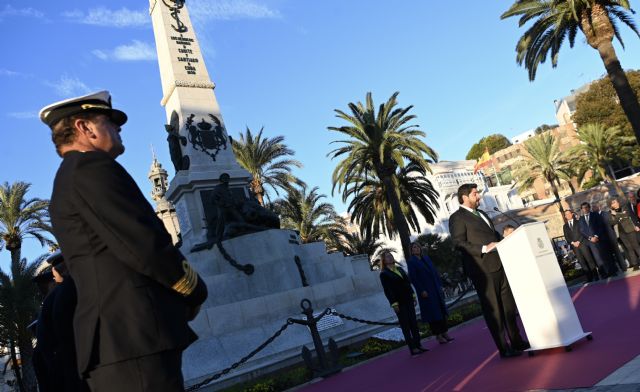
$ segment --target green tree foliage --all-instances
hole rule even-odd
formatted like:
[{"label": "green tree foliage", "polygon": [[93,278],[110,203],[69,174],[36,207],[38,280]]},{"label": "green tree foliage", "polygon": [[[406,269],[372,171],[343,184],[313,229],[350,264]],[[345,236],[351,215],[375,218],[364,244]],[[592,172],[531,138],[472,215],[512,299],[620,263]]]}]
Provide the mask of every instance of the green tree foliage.
[{"label": "green tree foliage", "polygon": [[537,178],[542,178],[550,185],[561,214],[564,210],[560,200],[557,184],[560,169],[565,163],[564,155],[560,152],[558,139],[550,133],[545,133],[531,138],[524,142],[524,146],[526,153],[523,158],[516,166],[514,175],[518,181],[517,186],[520,191],[528,190]]},{"label": "green tree foliage", "polygon": [[[588,90],[578,95],[576,103],[576,109],[572,119],[579,127],[589,124],[600,124],[607,128],[618,127],[625,136],[634,136],[632,127],[621,106],[618,98],[609,77],[607,76],[590,84]],[[637,97],[640,97],[640,71],[627,71],[626,74],[629,82]],[[636,149],[630,156],[620,157],[632,162],[637,165],[640,164],[640,152]]]},{"label": "green tree foliage", "polygon": [[589,45],[598,52],[618,97],[621,106],[633,129],[636,139],[640,144],[640,104],[621,66],[612,42],[614,37],[624,46],[618,27],[620,22],[630,28],[640,37],[629,0],[516,0],[508,10],[500,16],[503,19],[517,16],[521,27],[532,21],[532,23],[519,40],[516,47],[517,63],[524,66],[528,71],[529,79],[533,82],[539,64],[544,63],[550,54],[552,67],[557,67],[559,53],[563,43],[568,39],[570,47],[573,47],[578,33],[580,31]]},{"label": "green tree foliage", "polygon": [[[6,274],[0,274],[0,284],[4,293],[5,305],[14,304],[5,310],[10,313],[13,321],[8,338],[13,347],[17,346],[20,350],[21,358],[22,383],[27,391],[35,391],[36,381],[31,359],[33,350],[30,333],[26,330],[26,326],[31,322],[35,314],[34,308],[27,306],[22,306],[22,300],[31,305],[32,300],[28,286],[35,290],[31,281],[32,269],[21,257],[22,242],[26,238],[35,238],[42,245],[54,246],[54,242],[47,238],[45,233],[51,232],[48,213],[49,201],[36,198],[27,200],[26,196],[31,184],[21,182],[17,182],[11,185],[5,182],[0,188],[0,249],[4,248],[10,252],[11,260],[12,276],[8,279]],[[24,299],[16,295],[25,295]]]},{"label": "green tree foliage", "polygon": [[382,184],[382,191],[393,214],[392,219],[401,241],[405,257],[408,257],[410,242],[410,229],[403,213],[398,185],[397,170],[403,168],[409,163],[417,165],[425,171],[430,171],[429,162],[437,160],[437,153],[420,139],[426,136],[417,126],[410,123],[417,117],[407,114],[413,107],[397,108],[398,91],[376,109],[371,93],[367,93],[365,103],[348,103],[351,114],[335,109],[337,117],[347,122],[348,125],[337,127],[327,127],[331,131],[335,131],[347,137],[335,142],[343,145],[328,154],[333,158],[341,158],[332,175],[333,188],[342,192],[344,201],[350,196],[348,184],[376,177]]},{"label": "green tree foliage", "polygon": [[255,137],[247,126],[246,132],[240,135],[239,140],[234,140],[232,144],[234,153],[238,163],[252,175],[250,186],[251,191],[255,194],[260,204],[264,206],[265,187],[269,186],[279,196],[278,189],[286,189],[293,183],[301,182],[291,174],[292,167],[302,168],[301,162],[288,158],[294,155],[294,151],[288,148],[284,142],[284,136],[278,136],[271,138],[262,137],[263,127]]},{"label": "green tree foliage", "polygon": [[[357,222],[360,227],[361,234],[366,237],[378,238],[382,234],[394,239],[398,231],[393,218],[393,211],[386,196],[382,182],[373,174],[368,178],[361,178],[353,177],[351,182],[345,185],[345,197],[352,197],[347,209],[351,214],[352,221]],[[438,195],[430,181],[425,177],[426,173],[423,168],[416,164],[411,163],[403,168],[399,168],[394,179],[394,186],[396,187],[400,202],[403,216],[413,232],[421,232],[421,227],[419,221],[419,216],[423,217],[428,224],[434,224],[436,211],[439,206],[437,201]]]},{"label": "green tree foliage", "polygon": [[324,239],[335,241],[332,237],[337,236],[336,231],[340,231],[344,229],[340,223],[339,218],[332,205],[321,201],[326,196],[318,193],[318,186],[308,190],[306,184],[289,187],[285,198],[274,201],[273,206],[275,212],[278,213],[281,219],[282,228],[294,230],[298,232],[303,243],[308,243],[320,241]]},{"label": "green tree foliage", "polygon": [[534,131],[536,135],[538,135],[546,131],[556,128],[558,126],[557,124],[553,125],[543,124],[537,127],[536,127]]},{"label": "green tree foliage", "polygon": [[501,134],[494,134],[481,138],[478,142],[473,145],[467,154],[466,157],[467,160],[476,160],[481,157],[487,147],[490,154],[492,154],[507,147],[512,145],[508,138]]},{"label": "green tree foliage", "polygon": [[457,276],[462,265],[461,258],[450,236],[446,237],[433,233],[428,233],[418,236],[417,241],[423,248],[423,252],[426,252],[432,260],[441,275],[446,272],[449,276]]},{"label": "green tree foliage", "polygon": [[637,150],[634,137],[624,135],[620,128],[616,127],[606,127],[601,124],[586,124],[578,129],[577,136],[581,143],[571,148],[567,154],[582,162],[583,166],[591,168],[598,172],[599,176],[614,186],[618,195],[625,196],[616,180],[614,180],[613,171],[611,164],[621,156],[629,155],[628,149]]}]

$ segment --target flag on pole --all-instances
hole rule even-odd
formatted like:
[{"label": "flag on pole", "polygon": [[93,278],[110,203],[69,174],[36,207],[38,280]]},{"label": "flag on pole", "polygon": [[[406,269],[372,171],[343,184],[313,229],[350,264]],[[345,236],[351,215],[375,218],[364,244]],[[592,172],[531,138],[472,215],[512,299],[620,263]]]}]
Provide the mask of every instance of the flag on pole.
[{"label": "flag on pole", "polygon": [[474,166],[474,174],[475,174],[481,169],[491,164],[492,160],[487,147],[485,147],[485,150],[483,154],[478,160]]}]

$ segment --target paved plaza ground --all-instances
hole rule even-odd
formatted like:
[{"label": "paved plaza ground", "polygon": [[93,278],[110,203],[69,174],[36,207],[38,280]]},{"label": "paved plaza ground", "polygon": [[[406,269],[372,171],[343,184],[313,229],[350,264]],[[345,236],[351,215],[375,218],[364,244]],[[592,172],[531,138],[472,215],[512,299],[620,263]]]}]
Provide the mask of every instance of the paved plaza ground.
[{"label": "paved plaza ground", "polygon": [[305,392],[366,390],[371,391],[538,391],[640,391],[640,275],[636,272],[603,281],[571,287],[571,293],[584,330],[593,332],[594,341],[577,341],[572,352],[566,352],[562,349],[544,350],[531,358],[526,355],[511,359],[500,359],[482,319],[477,319],[450,332],[457,340],[447,345],[439,345],[432,339],[424,343],[431,351],[411,359],[405,347],[383,356],[346,370],[340,374],[322,381],[313,382],[296,390]]}]

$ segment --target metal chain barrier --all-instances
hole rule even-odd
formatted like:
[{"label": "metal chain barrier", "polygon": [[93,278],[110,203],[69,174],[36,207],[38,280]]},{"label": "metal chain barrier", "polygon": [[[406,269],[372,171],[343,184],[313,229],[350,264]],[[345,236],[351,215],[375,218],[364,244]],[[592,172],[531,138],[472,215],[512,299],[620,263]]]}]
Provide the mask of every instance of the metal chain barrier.
[{"label": "metal chain barrier", "polygon": [[[307,325],[303,322],[289,317],[284,325],[269,338],[267,339],[255,349],[237,362],[208,378],[185,389],[185,392],[190,392],[195,391],[212,382],[218,379],[239,367],[258,353],[280,336],[289,326],[295,323],[298,324]],[[369,325],[392,326],[398,326],[400,322],[383,322],[366,320],[346,315],[330,308],[326,308],[322,313],[318,315],[316,321],[318,321],[326,315],[333,315],[343,319]],[[462,299],[469,291],[472,286],[471,284],[459,295],[457,299],[446,307],[450,308]]]},{"label": "metal chain barrier", "polygon": [[283,326],[270,337],[255,349],[237,362],[208,378],[196,384],[192,385],[185,389],[185,392],[189,392],[197,390],[208,384],[213,381],[218,379],[239,367],[258,353],[271,343],[283,333],[288,327],[294,323],[290,317]]},{"label": "metal chain barrier", "polygon": [[217,244],[219,250],[222,255],[232,266],[248,275],[254,274],[255,267],[251,264],[247,264],[243,265],[239,263],[228,254],[225,248],[224,248],[220,239],[218,239]]}]

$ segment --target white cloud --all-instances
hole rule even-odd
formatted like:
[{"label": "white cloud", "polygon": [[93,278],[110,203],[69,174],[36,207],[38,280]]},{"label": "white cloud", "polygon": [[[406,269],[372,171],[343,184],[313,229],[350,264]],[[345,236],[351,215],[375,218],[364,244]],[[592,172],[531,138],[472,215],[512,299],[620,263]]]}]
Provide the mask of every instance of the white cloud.
[{"label": "white cloud", "polygon": [[151,24],[151,20],[147,11],[143,10],[136,11],[125,8],[118,10],[111,10],[104,7],[91,9],[86,13],[79,10],[66,11],[61,14],[71,22],[100,26],[122,28],[127,27],[143,27]]},{"label": "white cloud", "polygon": [[21,73],[13,71],[6,69],[0,69],[0,76],[17,76],[21,75]]},{"label": "white cloud", "polygon": [[95,56],[103,60],[126,61],[149,61],[154,60],[157,58],[155,49],[149,44],[134,39],[131,44],[125,45],[121,45],[112,50],[102,50],[98,49],[91,51]]},{"label": "white cloud", "polygon": [[38,112],[34,111],[26,111],[22,112],[13,112],[7,113],[7,116],[10,117],[18,119],[29,119],[38,118]]},{"label": "white cloud", "polygon": [[278,10],[271,9],[265,5],[262,5],[250,0],[192,0],[186,3],[191,17],[194,21],[203,22],[211,20],[257,19],[266,19],[281,18],[282,16]]},{"label": "white cloud", "polygon": [[13,16],[38,18],[40,19],[44,18],[44,13],[35,9],[31,7],[23,8],[15,8],[9,4],[5,4],[4,8],[0,9],[0,19]]},{"label": "white cloud", "polygon": [[91,89],[84,83],[77,78],[74,78],[63,75],[59,81],[53,82],[45,82],[46,85],[53,88],[57,94],[63,97],[71,97],[90,93]]}]

